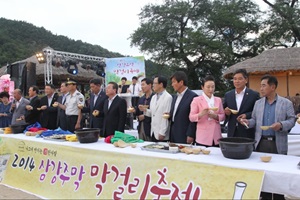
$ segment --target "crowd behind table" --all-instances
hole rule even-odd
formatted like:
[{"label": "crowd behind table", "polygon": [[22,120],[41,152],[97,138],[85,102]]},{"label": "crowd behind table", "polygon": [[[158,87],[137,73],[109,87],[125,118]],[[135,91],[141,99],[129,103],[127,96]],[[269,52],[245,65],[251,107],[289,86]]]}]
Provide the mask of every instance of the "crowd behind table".
[{"label": "crowd behind table", "polygon": [[[101,137],[113,136],[116,131],[124,132],[126,125],[128,128],[128,116],[132,116],[139,121],[138,130],[139,138],[148,141],[169,141],[175,143],[195,144],[210,147],[218,147],[221,136],[220,120],[228,123],[228,137],[243,137],[256,139],[256,151],[261,152],[280,154],[287,154],[287,134],[293,127],[295,123],[295,112],[291,101],[278,95],[276,91],[278,84],[276,77],[267,74],[261,78],[260,97],[258,92],[247,88],[248,76],[246,70],[240,69],[235,72],[233,76],[234,89],[225,94],[223,102],[221,98],[214,96],[215,88],[215,81],[213,76],[208,76],[199,82],[204,93],[199,97],[187,87],[188,79],[186,74],[181,71],[175,72],[169,79],[173,88],[178,93],[173,96],[166,91],[168,79],[162,76],[158,76],[153,79],[145,78],[139,83],[137,77],[133,76],[131,85],[126,85],[127,78],[123,77],[121,86],[114,82],[108,82],[104,92],[102,79],[90,79],[90,97],[87,103],[84,95],[77,90],[77,82],[69,80],[61,84],[59,96],[55,91],[54,85],[46,84],[44,89],[45,95],[39,99],[39,88],[33,85],[28,89],[29,99],[23,98],[21,89],[15,89],[13,93],[14,97],[13,102],[9,102],[9,95],[5,92],[0,93],[0,127],[6,127],[12,124],[19,124],[23,123],[34,124],[38,121],[43,128],[52,129],[58,128],[72,132],[77,129],[83,128],[82,114],[88,114],[89,128],[99,128]],[[282,200],[284,195],[261,193],[262,199],[268,199],[272,197]],[[128,106],[124,98],[120,97],[122,93],[127,93],[133,96],[131,106]],[[268,130],[262,130],[260,126],[267,126]],[[144,96],[138,97],[142,92]]]}]

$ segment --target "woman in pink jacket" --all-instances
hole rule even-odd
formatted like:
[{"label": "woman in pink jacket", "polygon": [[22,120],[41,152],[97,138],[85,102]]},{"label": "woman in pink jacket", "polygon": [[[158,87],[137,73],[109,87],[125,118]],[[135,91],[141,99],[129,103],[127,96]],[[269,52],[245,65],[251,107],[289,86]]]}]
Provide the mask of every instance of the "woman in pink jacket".
[{"label": "woman in pink jacket", "polygon": [[191,104],[191,109],[189,117],[191,122],[197,122],[196,139],[196,143],[200,145],[209,146],[219,146],[218,139],[222,138],[221,133],[221,127],[219,122],[224,120],[225,116],[221,98],[217,97],[214,97],[215,85],[215,79],[211,76],[206,76],[202,82],[201,85],[203,91],[202,95],[194,98]]}]

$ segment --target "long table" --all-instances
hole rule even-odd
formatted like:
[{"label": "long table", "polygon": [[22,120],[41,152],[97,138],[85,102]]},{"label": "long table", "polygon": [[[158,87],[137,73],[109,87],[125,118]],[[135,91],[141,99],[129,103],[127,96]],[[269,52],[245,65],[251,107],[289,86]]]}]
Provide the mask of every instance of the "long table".
[{"label": "long table", "polygon": [[[0,135],[0,144],[4,141],[9,141],[1,150],[5,149],[10,155],[9,165],[14,167],[7,167],[3,182],[5,184],[20,188],[47,198],[63,197],[63,191],[52,193],[40,194],[38,190],[32,190],[32,187],[24,185],[18,186],[14,185],[16,181],[23,172],[26,179],[25,172],[32,169],[28,167],[18,172],[19,168],[23,168],[25,162],[30,164],[35,155],[41,162],[35,164],[35,169],[29,172],[31,173],[28,181],[33,181],[33,177],[38,175],[40,179],[38,185],[45,182],[47,173],[42,173],[47,161],[54,162],[54,156],[57,160],[56,164],[65,159],[71,161],[75,159],[82,159],[76,163],[79,167],[75,170],[83,169],[82,162],[91,167],[90,177],[89,181],[94,180],[92,169],[98,169],[94,161],[87,160],[86,155],[94,156],[93,159],[100,162],[101,158],[106,158],[102,170],[112,162],[111,167],[118,166],[122,170],[123,163],[127,173],[128,166],[133,165],[137,165],[138,170],[131,168],[138,174],[147,174],[144,179],[139,180],[147,182],[148,175],[154,166],[159,168],[153,173],[162,175],[160,181],[163,185],[162,174],[169,172],[174,174],[168,176],[171,180],[168,182],[180,180],[172,170],[179,173],[177,175],[192,181],[193,185],[198,181],[197,176],[198,172],[192,176],[184,177],[193,171],[199,170],[210,169],[207,173],[212,173],[212,169],[216,169],[216,172],[224,171],[221,175],[224,179],[230,178],[230,171],[248,170],[251,172],[264,172],[261,190],[267,192],[277,193],[300,197],[300,170],[298,166],[300,158],[296,156],[289,156],[272,154],[272,160],[268,163],[264,163],[260,161],[260,157],[265,154],[261,153],[253,152],[249,159],[241,160],[228,159],[223,156],[219,148],[210,148],[212,154],[208,155],[188,155],[181,153],[175,153],[177,154],[143,151],[140,147],[151,144],[147,142],[137,144],[137,148],[119,148],[115,147],[111,144],[106,144],[102,138],[97,143],[81,144],[77,142],[61,142],[45,140],[41,138],[29,137],[22,134],[15,134],[5,135]],[[108,196],[100,190],[104,185],[94,184],[89,187],[94,187],[99,190],[98,195],[102,192],[100,197],[113,198],[116,196]],[[78,190],[79,182],[84,185],[89,185],[88,181],[78,179],[76,185]],[[68,190],[66,178],[62,183],[61,190]],[[47,147],[47,154],[44,152],[39,152],[40,147]],[[75,198],[87,198],[86,194],[82,196],[76,194]],[[21,159],[21,155],[28,155],[28,159]],[[246,176],[246,172],[242,171],[240,176]],[[151,188],[159,189],[157,184]],[[178,185],[182,188],[191,186]],[[54,179],[54,175],[51,180],[52,186]],[[227,188],[223,184],[217,187],[222,187]],[[16,157],[18,151],[20,157]],[[167,192],[161,188],[161,192]],[[221,198],[225,196],[217,196],[217,198]],[[196,188],[193,195],[196,195]],[[89,154],[84,154],[86,150]],[[118,189],[122,190],[121,185]],[[145,196],[139,196],[140,199]],[[51,150],[56,149],[53,153]],[[145,163],[150,166],[143,165]],[[104,175],[102,174],[102,180]]]}]

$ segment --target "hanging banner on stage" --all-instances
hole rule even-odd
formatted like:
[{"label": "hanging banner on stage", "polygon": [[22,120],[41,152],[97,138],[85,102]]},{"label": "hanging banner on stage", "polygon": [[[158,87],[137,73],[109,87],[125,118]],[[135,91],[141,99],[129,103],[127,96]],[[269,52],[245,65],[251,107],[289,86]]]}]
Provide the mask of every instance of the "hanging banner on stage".
[{"label": "hanging banner on stage", "polygon": [[112,81],[117,83],[119,86],[121,83],[121,79],[122,77],[126,77],[128,81],[127,85],[128,84],[130,84],[133,76],[136,76],[140,82],[146,76],[145,73],[145,64],[143,55],[138,57],[131,57],[111,58],[107,58],[105,59],[106,65],[105,74],[106,72],[105,80],[107,86],[107,83]]},{"label": "hanging banner on stage", "polygon": [[[49,199],[53,199],[58,198],[67,199],[258,199],[261,189],[264,172],[262,171],[231,168],[181,160],[161,158],[130,154],[97,150],[93,149],[72,147],[65,145],[54,144],[50,142],[39,142],[22,140],[0,136],[0,154],[1,168],[0,179],[2,183],[31,192]],[[99,145],[106,145],[100,142]]]}]

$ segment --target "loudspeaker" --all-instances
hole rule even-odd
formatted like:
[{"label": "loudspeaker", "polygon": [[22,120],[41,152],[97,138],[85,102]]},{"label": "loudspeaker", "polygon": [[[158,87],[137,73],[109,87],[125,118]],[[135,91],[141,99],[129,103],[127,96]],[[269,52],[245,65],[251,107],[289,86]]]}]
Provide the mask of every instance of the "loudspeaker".
[{"label": "loudspeaker", "polygon": [[28,92],[29,87],[33,85],[36,85],[36,64],[31,62],[26,62],[24,63],[18,63],[11,65],[7,67],[7,73],[10,74],[11,80],[14,81],[15,85],[15,88],[17,88],[21,89],[24,96],[26,96],[26,95]]}]

